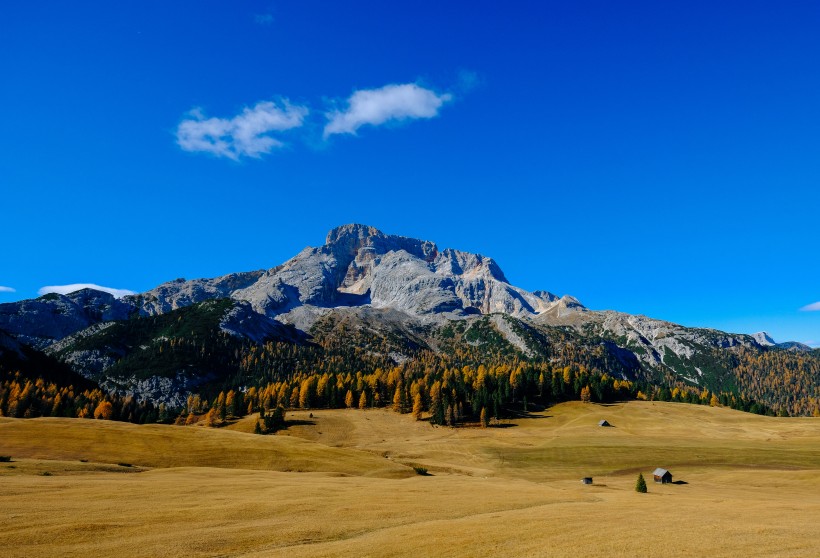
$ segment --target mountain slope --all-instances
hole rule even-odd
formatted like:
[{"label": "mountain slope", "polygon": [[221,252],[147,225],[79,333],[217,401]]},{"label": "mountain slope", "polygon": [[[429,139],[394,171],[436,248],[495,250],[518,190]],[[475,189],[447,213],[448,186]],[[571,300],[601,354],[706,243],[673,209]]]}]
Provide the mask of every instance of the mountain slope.
[{"label": "mountain slope", "polygon": [[91,326],[48,347],[46,352],[71,366],[86,378],[93,379],[110,391],[180,406],[188,394],[211,382],[223,381],[238,373],[240,358],[246,346],[275,340],[296,343],[304,342],[304,336],[294,329],[252,311],[248,303],[222,298],[194,304],[154,316],[135,316],[127,320],[106,322]]},{"label": "mountain slope", "polygon": [[[226,381],[237,387],[293,374],[307,365],[335,372],[323,359],[337,359],[353,371],[398,365],[430,355],[448,355],[453,364],[504,360],[576,364],[621,378],[668,386],[683,385],[783,402],[792,412],[809,413],[814,397],[820,397],[820,379],[813,376],[815,352],[798,344],[775,344],[766,334],[742,335],[701,328],[688,328],[665,321],[611,311],[590,311],[574,298],[541,291],[528,292],[510,284],[494,259],[439,246],[432,242],[386,234],[374,228],[355,224],[331,229],[323,246],[306,248],[286,262],[269,269],[229,274],[212,279],[174,280],[138,295],[115,299],[109,294],[86,290],[0,305],[0,327],[15,343],[45,350],[109,389],[179,403],[188,392]],[[804,404],[781,396],[780,391],[792,389],[770,371],[766,372],[771,389],[758,389],[759,381],[739,376],[756,373],[747,359],[772,351],[783,351],[792,356],[772,360],[779,366],[801,371],[806,382]],[[245,362],[257,358],[252,348],[272,343],[302,348],[309,339],[312,348],[276,349],[264,368]]]}]

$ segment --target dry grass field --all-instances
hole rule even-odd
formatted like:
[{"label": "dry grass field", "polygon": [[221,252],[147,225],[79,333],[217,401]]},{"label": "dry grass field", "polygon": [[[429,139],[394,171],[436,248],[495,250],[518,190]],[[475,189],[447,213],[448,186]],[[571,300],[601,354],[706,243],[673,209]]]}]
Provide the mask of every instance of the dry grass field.
[{"label": "dry grass field", "polygon": [[[0,419],[0,455],[11,455],[14,461],[0,465],[0,556],[494,556],[820,556],[820,420],[760,417],[724,409],[669,403],[632,402],[608,406],[567,403],[486,429],[436,427],[384,410],[322,410],[287,414],[299,423],[274,436],[253,435],[253,417],[224,428],[145,426],[87,420],[39,419]],[[669,468],[679,484],[661,486],[651,482],[651,471],[658,466]],[[637,494],[633,487],[639,470],[648,480],[649,494]],[[428,468],[429,476],[415,475],[412,464]],[[592,487],[579,483],[582,476],[594,476]],[[599,419],[607,419],[614,427],[597,427]]]}]

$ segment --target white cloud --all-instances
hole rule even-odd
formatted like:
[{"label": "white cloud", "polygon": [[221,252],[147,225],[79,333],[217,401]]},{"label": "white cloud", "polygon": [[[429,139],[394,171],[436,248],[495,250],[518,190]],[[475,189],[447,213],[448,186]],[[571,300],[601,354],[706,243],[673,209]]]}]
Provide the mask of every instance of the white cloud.
[{"label": "white cloud", "polygon": [[820,311],[820,301],[813,303],[805,306],[800,309],[802,311]]},{"label": "white cloud", "polygon": [[0,286],[0,292],[11,293],[17,292],[15,291],[17,290],[11,287],[4,286]]},{"label": "white cloud", "polygon": [[378,89],[360,90],[354,92],[347,100],[348,108],[342,111],[337,110],[326,113],[329,121],[324,129],[324,137],[342,133],[354,134],[359,127],[367,124],[380,125],[392,120],[403,120],[435,117],[444,103],[452,100],[452,94],[440,94],[412,83],[410,84],[391,84]]},{"label": "white cloud", "polygon": [[254,19],[255,23],[265,26],[273,24],[274,18],[271,13],[265,13],[263,14],[255,14]]},{"label": "white cloud", "polygon": [[302,126],[309,109],[302,106],[293,106],[285,99],[280,105],[270,101],[262,101],[250,108],[246,108],[239,114],[229,119],[212,117],[206,119],[200,109],[195,109],[179,124],[176,135],[178,144],[183,150],[195,152],[206,152],[236,160],[243,156],[258,157],[284,145],[282,141],[270,136],[271,132],[283,131]]},{"label": "white cloud", "polygon": [[44,286],[37,291],[40,296],[50,293],[67,294],[83,289],[92,289],[112,294],[116,298],[120,298],[124,296],[136,294],[134,291],[123,289],[119,289],[101,286],[95,284],[82,283],[78,284],[73,284],[57,286]]}]

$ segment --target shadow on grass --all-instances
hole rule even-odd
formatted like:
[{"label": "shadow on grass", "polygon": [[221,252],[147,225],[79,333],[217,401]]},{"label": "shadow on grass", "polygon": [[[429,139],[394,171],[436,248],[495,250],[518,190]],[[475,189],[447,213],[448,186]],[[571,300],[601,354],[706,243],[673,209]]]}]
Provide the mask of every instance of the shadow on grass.
[{"label": "shadow on grass", "polygon": [[286,429],[292,426],[314,426],[317,422],[310,420],[286,420],[282,428],[280,429]]},{"label": "shadow on grass", "polygon": [[540,413],[543,411],[537,411],[532,412],[526,411],[520,411],[508,410],[507,413],[508,418],[519,419],[545,419],[552,418],[552,415],[538,414],[535,413]]},{"label": "shadow on grass", "polygon": [[690,484],[686,481],[678,480],[676,481],[674,481],[670,484],[679,485],[686,485]]}]

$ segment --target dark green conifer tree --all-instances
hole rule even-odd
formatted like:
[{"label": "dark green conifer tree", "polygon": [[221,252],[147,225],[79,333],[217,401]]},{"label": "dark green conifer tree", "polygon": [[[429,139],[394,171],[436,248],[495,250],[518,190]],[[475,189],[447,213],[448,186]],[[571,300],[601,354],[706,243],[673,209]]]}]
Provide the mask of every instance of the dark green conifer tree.
[{"label": "dark green conifer tree", "polygon": [[639,473],[636,484],[635,488],[636,492],[641,493],[647,493],[647,486],[643,476],[642,473]]}]

